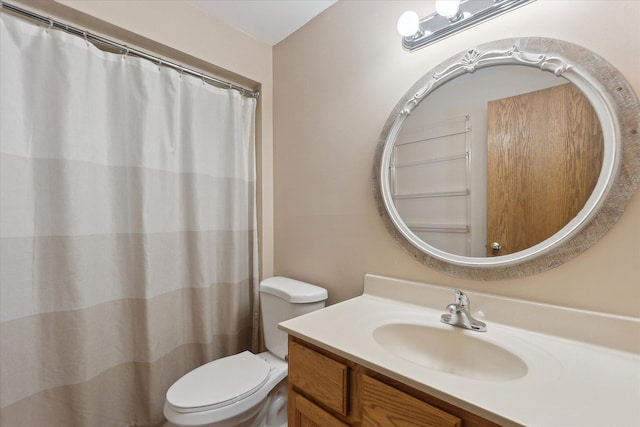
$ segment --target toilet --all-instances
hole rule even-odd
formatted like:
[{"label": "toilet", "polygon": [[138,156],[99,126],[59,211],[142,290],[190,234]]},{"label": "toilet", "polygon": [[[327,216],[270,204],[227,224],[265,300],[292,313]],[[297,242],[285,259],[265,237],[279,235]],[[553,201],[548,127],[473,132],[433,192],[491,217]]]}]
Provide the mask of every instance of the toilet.
[{"label": "toilet", "polygon": [[287,383],[288,365],[286,360],[288,348],[287,334],[277,328],[280,322],[323,308],[328,295],[326,289],[303,282],[283,277],[272,277],[262,281],[259,287],[261,316],[266,352],[256,354],[246,351],[210,362],[191,371],[175,382],[167,391],[163,412],[168,421],[178,426],[246,427],[287,427]]}]

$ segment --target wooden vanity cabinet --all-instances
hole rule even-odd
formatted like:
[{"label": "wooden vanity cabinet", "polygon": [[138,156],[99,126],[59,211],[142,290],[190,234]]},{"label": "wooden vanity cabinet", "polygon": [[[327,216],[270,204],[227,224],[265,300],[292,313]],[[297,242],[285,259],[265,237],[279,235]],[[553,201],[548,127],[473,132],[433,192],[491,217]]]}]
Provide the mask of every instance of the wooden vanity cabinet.
[{"label": "wooden vanity cabinet", "polygon": [[446,427],[460,426],[471,427],[499,425],[399,382],[297,338],[289,336],[289,383],[288,409],[289,427],[417,427],[421,426]]}]

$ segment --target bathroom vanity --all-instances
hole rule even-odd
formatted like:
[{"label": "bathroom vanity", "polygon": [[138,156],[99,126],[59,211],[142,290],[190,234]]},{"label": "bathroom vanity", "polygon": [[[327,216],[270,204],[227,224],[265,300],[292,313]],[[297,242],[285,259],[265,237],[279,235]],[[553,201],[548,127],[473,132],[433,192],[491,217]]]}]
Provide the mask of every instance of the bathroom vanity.
[{"label": "bathroom vanity", "polygon": [[493,426],[498,425],[461,408],[457,407],[356,363],[291,336],[289,346],[289,427],[300,427],[319,424],[324,427],[361,425],[380,426],[388,425],[441,426]]},{"label": "bathroom vanity", "polygon": [[634,426],[640,423],[640,320],[535,303],[468,291],[473,316],[487,323],[487,332],[479,332],[453,327],[440,322],[440,316],[456,296],[451,289],[367,274],[364,295],[282,323],[279,327],[289,334],[289,426],[382,426],[405,425],[427,426],[534,425],[573,425]]}]

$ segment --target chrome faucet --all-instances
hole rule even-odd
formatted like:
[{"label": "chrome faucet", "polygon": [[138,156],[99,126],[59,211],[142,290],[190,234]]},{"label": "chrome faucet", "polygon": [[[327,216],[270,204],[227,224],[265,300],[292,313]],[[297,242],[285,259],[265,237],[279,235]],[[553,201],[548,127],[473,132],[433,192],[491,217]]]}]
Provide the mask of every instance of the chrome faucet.
[{"label": "chrome faucet", "polygon": [[481,332],[486,332],[486,324],[473,318],[470,313],[470,302],[468,297],[460,289],[454,289],[455,292],[456,302],[447,306],[446,308],[449,313],[441,315],[441,322],[454,326]]}]

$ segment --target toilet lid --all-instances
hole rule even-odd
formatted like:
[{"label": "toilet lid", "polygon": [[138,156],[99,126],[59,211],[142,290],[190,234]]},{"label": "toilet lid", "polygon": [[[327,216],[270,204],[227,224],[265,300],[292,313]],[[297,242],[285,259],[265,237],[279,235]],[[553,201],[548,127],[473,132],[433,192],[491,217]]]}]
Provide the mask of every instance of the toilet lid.
[{"label": "toilet lid", "polygon": [[185,375],[170,387],[166,394],[167,401],[176,411],[185,412],[194,412],[226,406],[256,392],[269,378],[270,364],[248,351],[213,361],[199,367]]}]

